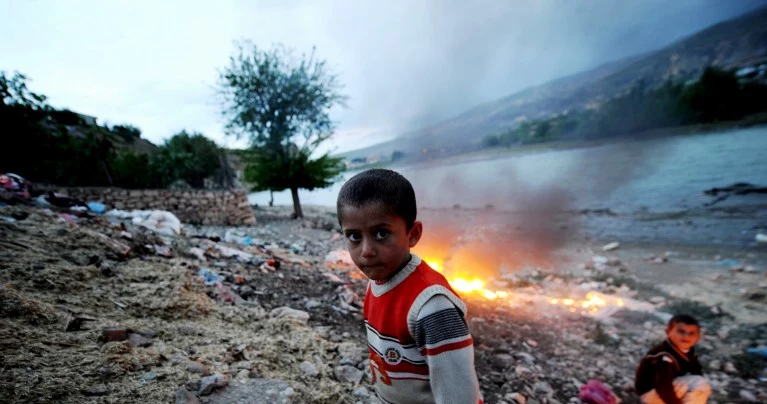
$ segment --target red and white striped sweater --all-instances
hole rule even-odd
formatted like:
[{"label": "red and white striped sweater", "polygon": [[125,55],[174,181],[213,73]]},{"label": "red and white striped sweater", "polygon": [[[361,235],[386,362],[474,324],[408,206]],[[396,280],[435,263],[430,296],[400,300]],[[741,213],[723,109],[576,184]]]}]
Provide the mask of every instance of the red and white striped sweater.
[{"label": "red and white striped sweater", "polygon": [[364,311],[371,362],[370,368],[374,385],[378,398],[384,403],[408,404],[413,403],[436,403],[473,404],[482,403],[474,362],[473,342],[465,319],[466,307],[442,275],[432,269],[414,254],[410,262],[390,280],[381,284],[370,281],[366,294]]}]

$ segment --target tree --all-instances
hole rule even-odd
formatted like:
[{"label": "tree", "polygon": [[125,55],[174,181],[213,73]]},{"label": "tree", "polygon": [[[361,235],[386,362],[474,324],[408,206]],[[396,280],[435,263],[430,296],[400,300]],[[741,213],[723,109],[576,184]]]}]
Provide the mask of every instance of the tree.
[{"label": "tree", "polygon": [[111,128],[112,132],[120,137],[127,142],[132,142],[137,139],[141,138],[141,130],[133,125],[127,124],[121,125],[116,125]]},{"label": "tree", "polygon": [[216,143],[199,133],[189,133],[184,129],[166,141],[153,157],[153,165],[158,171],[160,177],[166,179],[169,183],[179,179],[183,180],[194,188],[203,188],[205,179],[216,174],[217,170],[221,168],[220,150]]},{"label": "tree", "polygon": [[326,62],[315,58],[314,53],[295,59],[291,51],[277,45],[269,50],[261,50],[249,41],[242,41],[236,45],[236,51],[220,74],[218,87],[224,103],[223,112],[228,121],[226,128],[228,134],[249,138],[250,150],[246,159],[245,180],[256,184],[254,190],[282,191],[290,188],[293,199],[295,218],[303,216],[297,189],[311,189],[331,186],[341,172],[341,159],[330,157],[327,152],[312,160],[318,146],[331,136],[335,126],[329,115],[330,109],[337,105],[343,106],[346,99],[340,92],[341,87],[336,76],[327,69]]}]

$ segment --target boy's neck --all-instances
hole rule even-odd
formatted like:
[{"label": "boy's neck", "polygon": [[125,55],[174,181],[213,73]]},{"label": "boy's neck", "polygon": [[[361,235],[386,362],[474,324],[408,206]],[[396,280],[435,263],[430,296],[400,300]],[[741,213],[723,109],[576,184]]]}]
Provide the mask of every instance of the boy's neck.
[{"label": "boy's neck", "polygon": [[689,353],[692,348],[685,350],[684,350],[680,348],[676,345],[668,338],[667,339],[667,340],[670,346],[671,345],[673,349],[682,354],[685,356]]},{"label": "boy's neck", "polygon": [[380,281],[375,281],[375,283],[380,285],[386,283],[396,276],[399,273],[409,264],[412,259],[412,254],[408,254],[407,258],[406,259],[403,264],[402,263],[396,272],[392,273],[390,277],[384,280]]}]

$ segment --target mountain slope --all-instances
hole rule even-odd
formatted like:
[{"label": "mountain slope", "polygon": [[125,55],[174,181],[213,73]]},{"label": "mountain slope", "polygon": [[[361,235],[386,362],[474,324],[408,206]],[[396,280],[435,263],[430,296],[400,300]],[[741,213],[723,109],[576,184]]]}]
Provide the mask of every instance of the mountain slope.
[{"label": "mountain slope", "polygon": [[478,148],[485,136],[503,131],[524,120],[543,117],[599,104],[630,89],[641,81],[650,88],[670,80],[685,81],[697,77],[706,66],[712,65],[724,68],[732,68],[755,63],[767,59],[767,6],[739,17],[712,26],[659,50],[609,63],[591,70],[554,80],[545,84],[527,89],[498,100],[474,108],[454,118],[403,135],[391,141],[363,149],[347,152],[341,155],[349,158],[374,155],[389,155],[395,150],[421,150],[423,155],[430,157],[453,154]]}]

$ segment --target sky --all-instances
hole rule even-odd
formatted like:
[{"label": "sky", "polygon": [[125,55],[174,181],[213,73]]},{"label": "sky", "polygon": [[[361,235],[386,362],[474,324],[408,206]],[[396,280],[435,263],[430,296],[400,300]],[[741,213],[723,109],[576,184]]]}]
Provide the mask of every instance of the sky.
[{"label": "sky", "polygon": [[353,1],[229,0],[211,1],[45,0],[0,0],[0,71],[19,71],[29,76],[31,90],[47,95],[51,105],[98,117],[100,123],[138,125],[144,137],[157,144],[183,129],[200,132],[226,147],[244,147],[247,141],[225,135],[220,103],[215,88],[218,74],[234,51],[234,41],[248,39],[264,49],[278,43],[294,49],[297,54],[310,52],[313,47],[338,76],[349,99],[346,108],[335,108],[330,115],[338,123],[334,137],[322,150],[345,151],[368,146],[456,115],[475,106],[511,94],[522,89],[624,57],[656,49],[713,24],[767,4],[767,0],[620,0],[479,0]]}]

